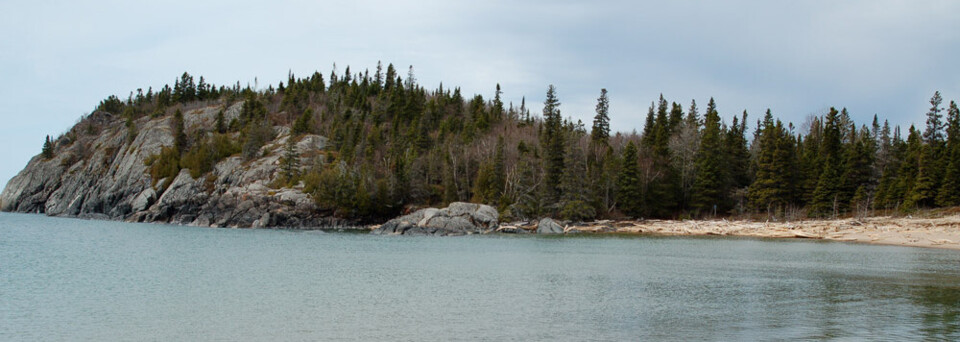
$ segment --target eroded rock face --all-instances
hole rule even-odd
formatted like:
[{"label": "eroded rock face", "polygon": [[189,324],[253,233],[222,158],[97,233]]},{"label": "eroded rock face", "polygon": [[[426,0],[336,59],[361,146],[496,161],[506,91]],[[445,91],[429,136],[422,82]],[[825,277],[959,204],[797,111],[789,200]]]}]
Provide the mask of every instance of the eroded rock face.
[{"label": "eroded rock face", "polygon": [[[354,222],[338,220],[318,208],[310,196],[298,189],[274,189],[268,186],[277,175],[283,147],[289,137],[289,128],[277,126],[277,138],[262,148],[263,158],[247,161],[236,155],[219,162],[211,173],[194,179],[185,168],[174,179],[152,180],[144,160],[174,143],[169,117],[157,118],[144,117],[136,120],[137,136],[129,142],[123,118],[98,111],[87,119],[97,125],[97,130],[83,129],[79,123],[70,134],[55,140],[55,156],[48,160],[40,156],[34,157],[18,175],[11,179],[0,195],[0,211],[43,213],[48,215],[148,222],[160,222],[201,226],[310,228],[356,226]],[[227,106],[217,105],[184,111],[185,126],[190,130],[212,131],[218,111],[223,110],[227,122],[239,115],[242,103]],[[327,138],[315,135],[305,135],[295,144],[302,155],[310,155],[326,146]],[[309,165],[310,160],[302,160],[301,165]]]},{"label": "eroded rock face", "polygon": [[489,233],[497,230],[499,214],[496,209],[488,205],[459,202],[454,202],[444,209],[430,208],[422,209],[410,214],[393,219],[375,229],[370,233],[381,235],[393,234],[398,235],[437,235],[441,236]]}]

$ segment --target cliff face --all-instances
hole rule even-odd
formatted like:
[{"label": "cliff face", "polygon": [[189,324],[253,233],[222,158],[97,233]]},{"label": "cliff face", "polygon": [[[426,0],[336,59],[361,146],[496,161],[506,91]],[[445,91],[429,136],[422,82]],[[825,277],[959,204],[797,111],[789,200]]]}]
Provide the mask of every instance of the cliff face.
[{"label": "cliff face", "polygon": [[[276,138],[262,147],[258,159],[245,161],[239,156],[231,156],[217,163],[212,172],[194,179],[186,168],[172,179],[152,180],[145,161],[148,157],[159,153],[162,147],[174,145],[170,117],[155,118],[145,117],[136,121],[138,135],[129,142],[124,120],[104,112],[96,112],[69,133],[55,141],[55,157],[47,159],[39,155],[33,158],[19,174],[11,179],[0,196],[0,210],[61,216],[148,222],[163,222],[203,226],[228,227],[286,227],[303,228],[340,226],[350,224],[333,218],[318,208],[311,197],[297,188],[272,189],[269,185],[279,172],[279,162],[289,135],[288,127],[274,127]],[[216,115],[222,108],[227,122],[239,116],[241,103],[226,108],[214,105],[185,111],[184,121],[188,131],[214,127]],[[314,155],[327,144],[327,138],[315,135],[305,135],[295,144],[300,155]],[[301,166],[311,161],[301,159]]]}]

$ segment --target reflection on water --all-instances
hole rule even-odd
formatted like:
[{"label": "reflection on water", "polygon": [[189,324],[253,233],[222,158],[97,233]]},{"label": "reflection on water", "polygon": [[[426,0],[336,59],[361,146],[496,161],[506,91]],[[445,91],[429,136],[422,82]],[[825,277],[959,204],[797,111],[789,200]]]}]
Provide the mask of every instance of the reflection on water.
[{"label": "reflection on water", "polygon": [[896,340],[907,339],[960,340],[960,252],[952,251],[821,242],[725,238],[473,236],[456,238],[392,237],[330,233],[200,228],[59,219],[32,215],[0,214],[0,340],[463,340],[721,340],[838,339]]}]

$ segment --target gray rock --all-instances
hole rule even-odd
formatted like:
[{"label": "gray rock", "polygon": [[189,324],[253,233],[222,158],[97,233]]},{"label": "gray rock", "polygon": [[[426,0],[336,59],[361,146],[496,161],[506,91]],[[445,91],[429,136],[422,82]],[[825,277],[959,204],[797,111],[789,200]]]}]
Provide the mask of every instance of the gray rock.
[{"label": "gray rock", "polygon": [[565,229],[561,226],[556,222],[550,218],[543,218],[538,222],[537,229],[537,234],[563,234]]},{"label": "gray rock", "polygon": [[498,216],[497,210],[488,205],[458,202],[454,202],[444,209],[430,208],[422,209],[413,213],[390,220],[371,232],[372,234],[383,235],[393,234],[406,235],[439,235],[443,236],[488,233],[495,231],[498,226]]},{"label": "gray rock", "polygon": [[[267,156],[250,161],[234,156],[218,162],[211,173],[193,179],[186,170],[167,180],[151,180],[145,160],[174,144],[169,116],[159,118],[143,117],[135,121],[139,134],[131,141],[127,139],[127,130],[122,116],[97,111],[54,142],[55,156],[49,160],[36,156],[7,185],[0,194],[0,210],[54,215],[143,222],[166,222],[204,226],[233,227],[265,227],[314,228],[356,226],[355,222],[345,221],[329,217],[330,212],[319,209],[313,199],[299,188],[272,189],[269,185],[276,177],[288,130],[277,129],[281,134],[261,150]],[[226,122],[238,117],[242,107],[242,102],[230,104],[224,103],[184,110],[185,125],[189,131],[214,127],[217,112],[224,110]],[[304,155],[314,155],[327,144],[327,138],[316,135],[304,135],[297,143],[297,149]],[[96,131],[93,135],[85,129],[89,121],[98,124]],[[304,159],[301,165],[311,165],[312,161]]]}]

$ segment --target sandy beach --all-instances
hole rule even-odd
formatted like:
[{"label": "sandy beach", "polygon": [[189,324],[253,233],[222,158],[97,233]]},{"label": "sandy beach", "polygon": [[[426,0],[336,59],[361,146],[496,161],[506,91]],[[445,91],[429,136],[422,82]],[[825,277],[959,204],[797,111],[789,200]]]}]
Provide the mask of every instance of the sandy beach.
[{"label": "sandy beach", "polygon": [[[929,218],[895,217],[886,216],[857,219],[811,220],[784,222],[765,222],[741,220],[653,220],[631,221],[600,221],[576,225],[566,225],[564,229],[568,232],[638,234],[690,236],[716,235],[721,236],[739,236],[769,238],[802,238],[903,246],[952,249],[960,251],[960,215],[955,214],[949,216]],[[535,229],[536,223],[532,223],[533,227],[525,225],[505,225],[500,228]]]}]

